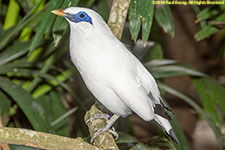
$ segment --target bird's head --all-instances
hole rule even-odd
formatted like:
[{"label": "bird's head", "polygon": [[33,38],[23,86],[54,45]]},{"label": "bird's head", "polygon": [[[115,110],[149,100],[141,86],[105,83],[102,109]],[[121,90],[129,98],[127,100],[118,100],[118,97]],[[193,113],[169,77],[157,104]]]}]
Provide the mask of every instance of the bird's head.
[{"label": "bird's head", "polygon": [[52,11],[52,13],[56,14],[56,15],[64,17],[68,22],[71,28],[71,30],[78,30],[84,32],[99,29],[97,28],[106,26],[105,23],[102,18],[99,14],[92,10],[87,8],[75,7],[70,7],[64,10],[62,9],[57,9]]}]

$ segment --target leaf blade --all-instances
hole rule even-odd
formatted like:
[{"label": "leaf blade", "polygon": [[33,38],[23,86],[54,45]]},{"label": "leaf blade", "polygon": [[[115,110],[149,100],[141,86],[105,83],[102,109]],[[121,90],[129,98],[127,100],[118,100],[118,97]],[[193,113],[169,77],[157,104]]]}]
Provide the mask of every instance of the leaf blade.
[{"label": "leaf blade", "polygon": [[38,110],[38,109],[42,109],[40,105],[39,105],[35,102],[34,101],[32,97],[29,93],[25,91],[20,87],[16,85],[8,79],[3,77],[0,77],[0,88],[6,92],[7,94],[11,96],[13,100],[17,103],[24,113],[30,122],[32,126],[35,130],[41,131],[45,131],[45,132],[49,131],[50,127],[46,122],[46,121],[39,117],[41,115]]},{"label": "leaf blade", "polygon": [[174,24],[171,12],[169,7],[166,3],[165,5],[161,5],[160,7],[156,7],[156,11],[155,9],[156,13],[155,16],[156,20],[160,27],[161,26],[163,28],[164,32],[169,33],[173,38],[174,34]]},{"label": "leaf blade", "polygon": [[196,36],[194,36],[197,41],[200,41],[204,39],[209,37],[215,33],[219,31],[220,30],[215,27],[213,27],[208,25],[206,26],[205,26],[199,31],[194,35]]}]

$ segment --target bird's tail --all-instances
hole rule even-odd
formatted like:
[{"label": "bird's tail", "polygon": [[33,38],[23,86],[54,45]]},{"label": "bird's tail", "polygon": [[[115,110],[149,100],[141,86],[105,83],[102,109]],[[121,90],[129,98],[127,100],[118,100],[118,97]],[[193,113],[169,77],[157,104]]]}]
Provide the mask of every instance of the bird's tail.
[{"label": "bird's tail", "polygon": [[168,136],[170,136],[172,140],[178,144],[179,144],[179,142],[173,130],[171,124],[170,126],[170,122],[166,119],[156,114],[155,113],[154,119],[166,132]]}]

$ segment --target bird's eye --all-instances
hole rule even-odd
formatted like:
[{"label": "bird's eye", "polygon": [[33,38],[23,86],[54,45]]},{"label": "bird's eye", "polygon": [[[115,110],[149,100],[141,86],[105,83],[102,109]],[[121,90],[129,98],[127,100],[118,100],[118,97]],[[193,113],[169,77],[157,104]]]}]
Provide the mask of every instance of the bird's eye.
[{"label": "bird's eye", "polygon": [[81,11],[75,14],[69,14],[69,12],[67,16],[66,14],[66,18],[73,22],[77,23],[82,22],[87,22],[91,24],[92,24],[92,18],[85,12],[83,11]]},{"label": "bird's eye", "polygon": [[80,18],[84,18],[85,16],[82,12],[79,16]]}]

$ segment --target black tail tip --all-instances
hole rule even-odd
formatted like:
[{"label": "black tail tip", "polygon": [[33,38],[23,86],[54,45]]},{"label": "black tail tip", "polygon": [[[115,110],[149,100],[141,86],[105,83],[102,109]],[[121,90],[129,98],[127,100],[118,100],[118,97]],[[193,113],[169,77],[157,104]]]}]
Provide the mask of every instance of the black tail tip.
[{"label": "black tail tip", "polygon": [[174,142],[176,142],[179,146],[179,142],[172,128],[171,130],[170,128],[169,133],[170,134],[168,134]]}]

